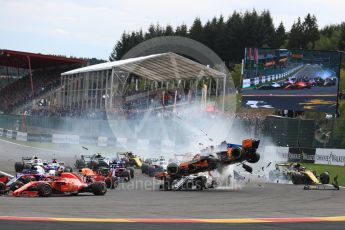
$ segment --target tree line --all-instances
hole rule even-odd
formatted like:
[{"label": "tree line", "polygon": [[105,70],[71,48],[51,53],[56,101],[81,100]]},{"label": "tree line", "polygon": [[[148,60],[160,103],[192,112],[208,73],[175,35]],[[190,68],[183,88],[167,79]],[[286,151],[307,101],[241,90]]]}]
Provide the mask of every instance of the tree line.
[{"label": "tree line", "polygon": [[331,50],[345,50],[345,23],[330,25],[320,29],[317,22],[315,15],[307,14],[303,19],[297,18],[288,32],[282,22],[277,26],[274,25],[270,11],[267,10],[260,12],[254,10],[241,13],[234,11],[227,19],[222,16],[216,17],[203,24],[197,17],[189,28],[186,24],[182,24],[174,28],[170,25],[162,26],[158,24],[151,24],[147,31],[140,30],[129,32],[124,31],[121,37],[116,43],[109,58],[112,61],[121,59],[123,55],[136,45],[146,40],[160,36],[181,36],[190,38],[200,42],[215,51],[226,64],[226,65],[232,69],[236,63],[240,63],[243,56],[245,47],[293,48]]}]

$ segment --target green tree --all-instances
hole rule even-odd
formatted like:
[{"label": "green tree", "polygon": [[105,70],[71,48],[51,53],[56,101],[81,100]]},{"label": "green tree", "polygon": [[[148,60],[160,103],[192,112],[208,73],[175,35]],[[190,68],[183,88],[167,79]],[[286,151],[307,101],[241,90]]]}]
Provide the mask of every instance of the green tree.
[{"label": "green tree", "polygon": [[298,17],[297,22],[294,22],[291,28],[289,36],[288,45],[287,43],[288,48],[303,48],[305,47],[304,42],[304,38],[303,27],[300,17]]},{"label": "green tree", "polygon": [[345,23],[343,23],[341,28],[339,36],[338,49],[344,51],[345,51]]},{"label": "green tree", "polygon": [[314,15],[312,16],[308,13],[304,20],[303,25],[304,40],[303,44],[304,48],[314,49],[315,47],[315,43],[320,37],[317,21],[316,17]]},{"label": "green tree", "polygon": [[176,30],[175,31],[175,35],[178,36],[187,37],[188,35],[188,29],[186,25],[184,24],[180,25],[182,26],[177,26]]},{"label": "green tree", "polygon": [[167,25],[164,31],[164,36],[173,36],[174,34],[174,30],[172,26],[171,25]]},{"label": "green tree", "polygon": [[277,48],[281,48],[283,45],[287,37],[285,30],[285,28],[282,22],[281,22],[275,31],[274,36],[272,47]]},{"label": "green tree", "polygon": [[263,36],[263,46],[272,47],[273,47],[274,43],[275,35],[275,30],[273,22],[273,20],[269,11],[267,10],[266,10],[262,12],[260,16],[260,22],[259,22],[261,27],[259,27]]},{"label": "green tree", "polygon": [[204,42],[203,31],[203,27],[200,18],[197,17],[194,21],[189,31],[189,34],[190,38],[198,41],[203,43]]}]

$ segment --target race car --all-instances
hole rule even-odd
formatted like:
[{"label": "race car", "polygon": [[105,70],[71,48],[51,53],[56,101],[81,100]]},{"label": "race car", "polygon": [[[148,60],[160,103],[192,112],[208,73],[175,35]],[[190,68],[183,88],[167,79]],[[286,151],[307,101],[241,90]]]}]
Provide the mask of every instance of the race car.
[{"label": "race car", "polygon": [[44,180],[48,175],[45,171],[42,166],[36,165],[37,166],[32,166],[31,169],[25,169],[20,173],[18,173],[13,177],[6,183],[6,190],[9,191],[13,191],[27,183],[34,181]]},{"label": "race car", "polygon": [[126,167],[126,162],[122,161],[115,161],[111,164],[111,168],[112,176],[117,178],[119,181],[123,181],[126,182],[130,181],[131,177],[131,173],[129,169],[127,168]]},{"label": "race car", "polygon": [[291,181],[294,185],[299,185],[297,184],[308,185],[329,184],[330,180],[330,177],[328,172],[324,172],[319,175],[321,176],[318,176],[312,171],[303,167],[298,163],[283,163],[279,164],[276,164],[275,170],[271,170],[269,173],[269,177],[270,181],[277,182],[275,181],[279,182],[279,180],[287,181]]},{"label": "race car", "polygon": [[160,158],[152,158],[146,159],[142,166],[142,172],[143,174],[147,174],[150,177],[154,177],[155,174],[159,172],[163,172],[166,171],[167,165],[164,158],[162,157]]},{"label": "race car", "polygon": [[122,153],[118,153],[118,158],[119,160],[120,158],[119,156],[123,156],[122,159],[128,161],[128,165],[132,167],[141,168],[142,164],[142,162],[139,156],[135,155],[131,152],[126,152]]},{"label": "race car", "polygon": [[103,156],[99,153],[91,155],[81,155],[81,158],[76,160],[75,167],[78,169],[86,168],[86,167],[91,169],[93,170],[97,170],[97,168],[102,167],[108,167],[109,169],[110,165],[111,159],[107,157]]},{"label": "race car", "polygon": [[47,162],[43,160],[38,158],[37,156],[34,156],[30,157],[22,157],[22,161],[20,162],[15,162],[15,172],[21,172],[25,169],[29,169],[33,166],[37,166],[35,165],[42,166],[43,168],[44,163],[46,163]]},{"label": "race car", "polygon": [[[260,156],[257,151],[260,141],[252,139],[247,139],[242,141],[242,145],[227,143],[223,143],[216,148],[213,148],[209,155],[204,155],[196,154],[192,160],[180,163],[181,164],[171,163],[167,166],[167,171],[165,172],[156,173],[155,178],[163,181],[162,190],[180,190],[189,187],[185,184],[190,182],[190,175],[216,170],[222,171],[224,167],[236,163],[240,163],[245,170],[250,173],[254,170],[249,166],[243,162],[254,163],[259,162]],[[197,176],[193,182],[197,190],[202,190],[205,186],[205,178]]]},{"label": "race car", "polygon": [[107,168],[100,168],[96,171],[94,171],[88,168],[84,168],[79,171],[79,172],[83,179],[86,183],[91,184],[97,181],[102,181],[106,183],[107,188],[115,189],[116,188],[118,184],[117,177],[113,176],[113,175],[112,171]]},{"label": "race car", "polygon": [[40,181],[32,181],[20,187],[14,191],[9,194],[16,197],[21,196],[33,196],[48,197],[54,194],[58,194],[63,195],[65,194],[76,195],[79,193],[92,193],[95,195],[103,195],[107,192],[107,188],[105,183],[101,181],[96,181],[90,184],[84,182],[80,176],[74,173],[68,172],[62,172],[57,176],[52,176]]},{"label": "race car", "polygon": [[52,174],[56,171],[61,167],[63,166],[66,172],[67,171],[72,171],[72,168],[68,166],[65,166],[65,163],[57,160],[58,159],[52,159],[52,162],[48,163],[49,162],[44,162],[43,165],[44,170],[49,173],[50,171]]},{"label": "race car", "polygon": [[256,89],[261,90],[266,90],[277,89],[281,89],[282,87],[282,85],[276,82],[270,82],[272,83],[264,84],[262,85],[256,88]]},{"label": "race car", "polygon": [[6,190],[6,185],[10,179],[7,175],[0,175],[0,194],[4,194]]},{"label": "race car", "polygon": [[288,90],[297,89],[311,89],[311,85],[307,82],[302,81],[298,81],[294,83],[292,83],[290,84],[285,87],[284,89]]}]

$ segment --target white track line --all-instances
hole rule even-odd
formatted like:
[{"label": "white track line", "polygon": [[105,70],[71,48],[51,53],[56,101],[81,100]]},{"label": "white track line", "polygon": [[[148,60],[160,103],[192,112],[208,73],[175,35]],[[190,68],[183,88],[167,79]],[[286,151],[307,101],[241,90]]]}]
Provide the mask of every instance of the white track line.
[{"label": "white track line", "polygon": [[24,145],[20,144],[5,140],[1,139],[0,140],[0,141],[11,144],[16,145],[22,147],[30,148],[35,149],[46,151],[54,152],[67,153],[69,152],[65,151],[67,152],[63,151],[55,150],[47,149],[36,147]]}]

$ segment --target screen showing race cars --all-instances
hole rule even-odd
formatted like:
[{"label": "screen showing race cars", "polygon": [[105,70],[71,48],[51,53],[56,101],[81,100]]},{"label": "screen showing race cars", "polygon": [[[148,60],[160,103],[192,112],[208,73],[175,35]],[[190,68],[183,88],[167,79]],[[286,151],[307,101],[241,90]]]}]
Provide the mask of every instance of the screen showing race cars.
[{"label": "screen showing race cars", "polygon": [[253,108],[273,108],[300,111],[313,111],[324,112],[334,114],[337,112],[337,100],[340,65],[340,53],[335,51],[328,51],[281,49],[251,48],[246,48],[243,66],[242,91],[242,102],[243,106]]}]

